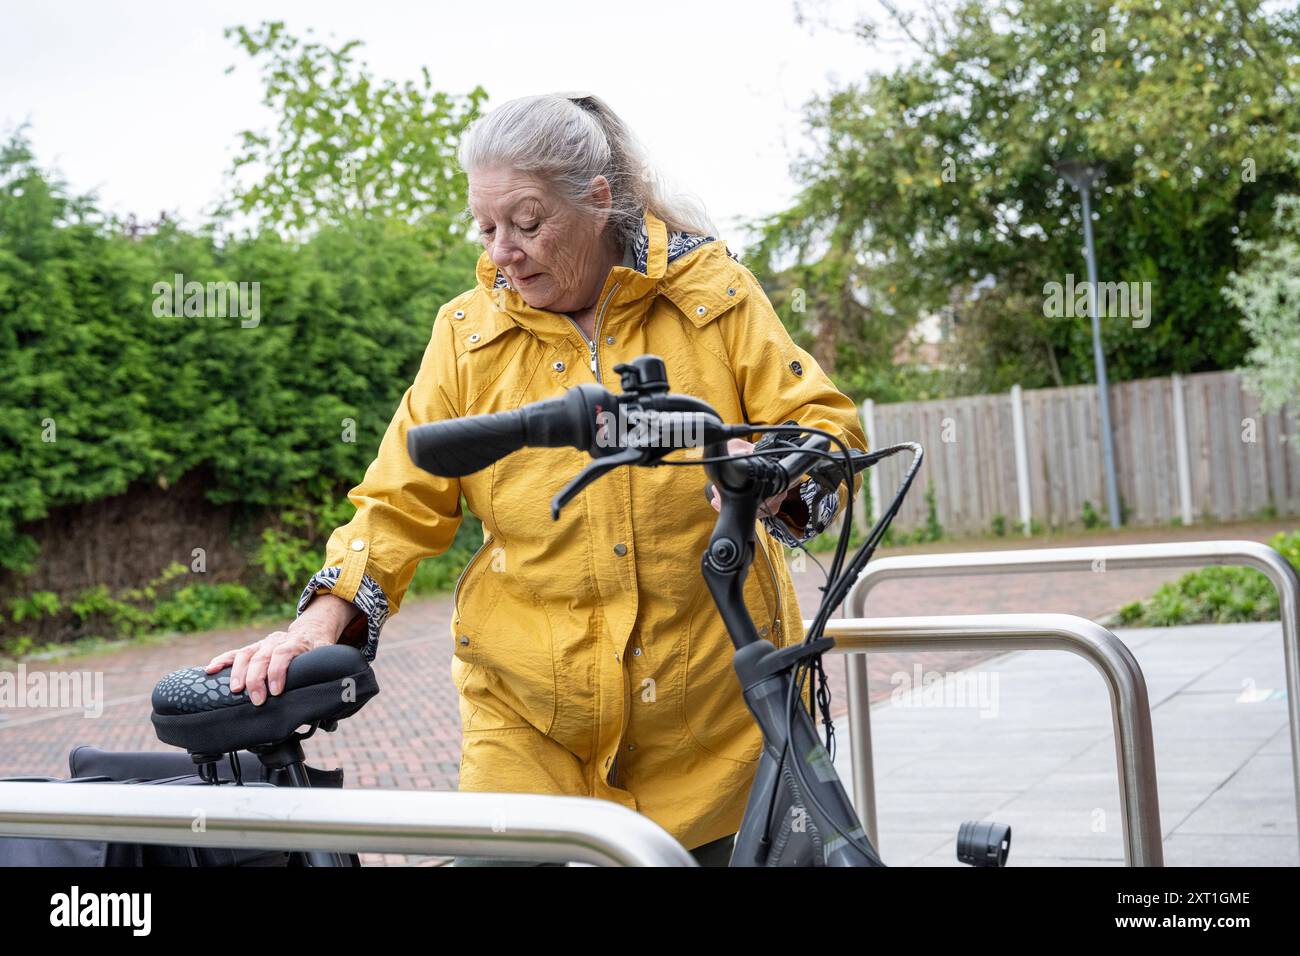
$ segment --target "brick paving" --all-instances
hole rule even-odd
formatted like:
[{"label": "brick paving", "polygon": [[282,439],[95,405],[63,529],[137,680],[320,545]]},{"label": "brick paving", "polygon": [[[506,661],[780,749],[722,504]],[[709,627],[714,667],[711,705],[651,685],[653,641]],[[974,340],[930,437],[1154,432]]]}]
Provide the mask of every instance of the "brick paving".
[{"label": "brick paving", "polygon": [[[332,734],[320,733],[304,744],[309,762],[320,767],[344,767],[348,786],[407,789],[455,789],[459,762],[459,720],[456,693],[449,676],[451,602],[449,596],[411,601],[386,625],[375,667],[382,693]],[[7,708],[0,711],[0,776],[31,775],[67,776],[67,752],[82,743],[110,750],[169,750],[153,736],[148,698],[156,679],[177,668],[203,662],[223,650],[253,641],[268,630],[263,626],[172,637],[54,663],[27,661],[26,671],[80,671],[103,675],[103,713],[93,718],[76,711]],[[877,616],[1048,611],[1100,618],[1185,573],[1175,569],[1102,574],[1090,572],[884,582],[873,591],[867,611]],[[997,655],[989,652],[870,655],[869,670],[872,701],[887,698],[894,686],[889,676],[914,668],[960,670]],[[1045,546],[1121,543],[1195,538],[1248,538],[1262,541],[1288,525],[1274,523],[1223,528],[1128,531],[1050,540]],[[806,616],[815,608],[822,574],[808,561],[804,572],[794,575]],[[836,716],[845,713],[844,662],[836,657],[827,664]],[[445,861],[430,857],[415,858],[394,854],[365,854],[362,861],[371,865],[404,864],[435,865]],[[982,542],[948,544],[947,550],[982,550],[992,546]],[[1031,542],[1011,539],[997,543],[1009,547],[1031,547]],[[942,545],[910,550],[944,550]]]}]

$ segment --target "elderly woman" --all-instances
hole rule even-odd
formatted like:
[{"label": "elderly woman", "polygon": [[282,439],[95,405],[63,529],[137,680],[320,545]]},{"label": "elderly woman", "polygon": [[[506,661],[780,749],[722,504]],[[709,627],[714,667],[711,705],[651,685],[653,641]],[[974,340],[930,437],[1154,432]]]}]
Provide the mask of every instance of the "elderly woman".
[{"label": "elderly woman", "polygon": [[[485,544],[465,568],[454,594],[451,672],[459,697],[463,740],[459,782],[461,791],[578,795],[614,801],[649,816],[707,863],[726,863],[757,765],[761,742],[731,667],[732,646],[698,569],[720,502],[703,497],[704,476],[674,468],[618,470],[583,491],[557,522],[549,519],[549,499],[586,461],[575,449],[524,449],[465,479],[435,478],[413,466],[406,452],[406,431],[421,423],[517,408],[585,382],[617,383],[614,365],[650,352],[664,358],[673,390],[705,398],[728,422],[775,424],[791,421],[832,431],[853,447],[866,448],[853,404],[788,335],[755,278],[728,250],[699,208],[665,192],[623,122],[596,96],[541,95],[506,102],[468,130],[460,155],[482,244],[476,285],[439,309],[419,371],[402,399],[364,480],[349,494],[358,511],[329,538],[324,568],[306,585],[295,621],[285,630],[213,658],[209,672],[232,664],[231,686],[259,704],[280,691],[289,659],[321,644],[350,641],[374,658],[384,623],[398,608],[420,560],[447,550],[461,520],[461,497],[484,524]],[[783,552],[822,531],[843,502],[809,480],[767,503],[759,549],[744,595],[761,634],[780,646],[802,639],[800,611]]]}]

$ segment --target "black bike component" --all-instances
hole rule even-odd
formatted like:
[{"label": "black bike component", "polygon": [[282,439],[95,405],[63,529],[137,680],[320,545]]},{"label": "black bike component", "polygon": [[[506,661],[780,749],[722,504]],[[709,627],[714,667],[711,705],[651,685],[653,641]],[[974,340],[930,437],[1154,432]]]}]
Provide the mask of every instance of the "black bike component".
[{"label": "black bike component", "polygon": [[765,658],[762,667],[751,672],[757,677],[766,677],[778,672],[791,669],[802,660],[816,657],[831,650],[835,644],[835,639],[823,636],[815,641],[797,644],[776,650]]},{"label": "black bike component", "polygon": [[[771,659],[782,653],[764,639],[739,648],[733,662],[748,706],[763,734],[764,746],[732,858],[732,866],[884,866],[867,839],[827,751],[821,744],[809,714],[801,708],[792,722],[787,703],[792,678],[790,668],[781,668]],[[764,828],[753,824],[762,820],[769,821]]]},{"label": "black bike component", "polygon": [[[155,867],[200,866],[207,867],[300,866],[310,851],[287,852],[279,849],[192,847],[146,844],[111,843],[86,839],[20,838],[0,838],[0,867],[21,865],[134,866]],[[70,780],[51,777],[28,777],[27,781],[60,784],[111,782],[145,786],[183,786],[240,785],[251,788],[289,785],[285,771],[271,771],[261,765],[255,755],[247,751],[238,752],[239,773],[218,763],[221,776],[216,782],[203,781],[196,773],[195,758],[183,752],[116,752],[83,745],[73,748],[68,757]],[[344,775],[341,769],[323,770],[303,764],[303,769],[311,787],[342,788]],[[340,865],[359,866],[361,862],[356,854],[344,854]],[[17,781],[23,778],[4,778],[4,782]]]},{"label": "black bike component", "polygon": [[[557,519],[562,508],[586,486],[621,465],[653,465],[672,451],[745,433],[742,427],[724,425],[709,404],[689,395],[670,395],[663,361],[655,356],[645,356],[615,366],[625,393],[617,397],[597,384],[585,383],[570,389],[560,397],[531,403],[514,411],[452,419],[412,427],[407,435],[408,452],[413,462],[430,473],[446,477],[461,477],[485,468],[523,447],[574,447],[588,452],[593,460],[552,499],[552,519]],[[682,435],[690,436],[690,443],[680,441]]]},{"label": "black bike component", "polygon": [[665,395],[670,391],[665,363],[658,356],[644,355],[625,363],[620,363],[614,367],[614,371],[620,374],[620,384],[625,394],[647,397],[658,395]]},{"label": "black bike component", "polygon": [[956,846],[957,857],[960,862],[979,868],[1004,867],[1008,858],[1011,836],[1011,829],[1009,825],[988,821],[966,821],[960,825]]},{"label": "black bike component", "polygon": [[414,427],[407,432],[408,453],[414,463],[433,474],[446,477],[462,477],[478,471],[524,447],[573,447],[594,452],[596,416],[601,410],[616,408],[618,403],[612,394],[602,387],[588,383],[569,390],[561,397],[532,403],[512,411],[450,419]]},{"label": "black bike component", "polygon": [[821,456],[830,451],[830,441],[824,436],[813,434],[800,447],[781,458],[775,460],[775,464],[782,474],[782,478],[778,492],[793,485],[818,462],[823,460]]},{"label": "black bike component", "polygon": [[284,690],[256,707],[244,691],[234,695],[229,688],[230,666],[209,676],[201,666],[172,672],[157,683],[152,696],[152,721],[159,739],[195,754],[215,756],[287,740],[300,725],[337,721],[356,712],[379,691],[374,673],[357,648],[339,644],[322,646],[290,660]]},{"label": "black bike component", "polygon": [[796,451],[780,449],[781,459],[745,457],[711,461],[725,454],[725,445],[706,447],[706,469],[722,493],[722,507],[702,562],[702,573],[737,650],[734,663],[747,706],[762,734],[764,747],[733,857],[734,866],[884,866],[862,829],[825,748],[819,740],[810,714],[795,704],[797,663],[816,656],[805,648],[814,638],[783,653],[758,635],[743,599],[744,582],[755,553],[754,526],[759,502],[774,495],[804,474],[818,450],[825,454],[826,438],[817,434]]},{"label": "black bike component", "polygon": [[581,472],[568,482],[552,500],[551,507],[551,515],[553,520],[557,519],[564,505],[590,484],[612,470],[623,465],[632,465],[640,462],[643,453],[636,449],[628,449],[612,456],[595,459],[583,468]]},{"label": "black bike component", "polygon": [[[809,478],[828,491],[836,491],[843,483],[843,466],[842,461],[820,458],[804,471]],[[858,449],[850,449],[851,472],[855,475],[893,453],[889,451],[871,452],[863,452]],[[711,503],[714,495],[714,486],[712,482],[706,482],[703,493],[706,500]],[[779,441],[774,444],[784,447],[797,447],[793,442]]]},{"label": "black bike component", "polygon": [[[310,788],[312,784],[305,762],[305,755],[300,741],[309,738],[316,728],[315,724],[307,734],[296,733],[286,740],[275,743],[250,748],[257,756],[269,773],[280,770],[288,777],[287,787]],[[305,864],[310,867],[347,867],[352,865],[351,855],[330,851],[304,851]]]},{"label": "black bike component", "polygon": [[[720,512],[707,549],[702,557],[701,572],[736,649],[758,642],[760,638],[744,601],[743,589],[749,566],[754,558],[755,543],[752,532],[760,497],[724,493]],[[735,467],[742,467],[757,459],[735,462]],[[717,467],[731,466],[729,461]],[[719,485],[725,487],[724,480],[717,481]]]},{"label": "black bike component", "polygon": [[213,785],[219,784],[219,774],[218,765],[221,759],[222,754],[204,753],[190,753],[192,760],[196,767],[196,771],[200,779],[205,783]]},{"label": "black bike component", "polygon": [[[807,464],[819,451],[825,453],[827,443],[823,436],[814,435],[803,445],[777,459],[755,457],[726,459],[705,464],[706,471],[722,491],[722,506],[708,547],[702,559],[702,573],[735,646],[741,648],[760,639],[743,599],[743,586],[756,549],[753,533],[759,503],[787,489],[807,470]],[[726,455],[725,441],[706,446],[705,459],[721,458]]]},{"label": "black bike component", "polygon": [[[194,772],[194,762],[191,754],[176,752],[129,752],[107,751],[81,744],[69,753],[69,774],[72,778],[102,776],[115,781],[131,779],[154,779],[187,775]],[[238,752],[239,776],[246,781],[268,782],[277,787],[288,783],[285,773],[269,768],[250,750]],[[342,769],[326,770],[304,765],[312,787],[338,788],[342,786]],[[229,765],[218,765],[220,784],[235,783],[238,779]]]},{"label": "black bike component", "polygon": [[[338,721],[354,713],[379,692],[375,675],[356,647],[335,644],[320,647],[292,659],[288,665],[284,690],[255,707],[244,691],[236,695],[229,690],[230,666],[210,676],[201,666],[170,673],[156,685],[152,697],[154,727],[160,740],[187,749],[203,783],[220,785],[219,764],[227,756],[236,785],[243,785],[243,767],[236,760],[236,751],[246,748],[261,761],[264,779],[282,778],[285,786],[312,787],[313,771],[306,766],[301,741],[310,737],[318,727],[335,730]],[[356,855],[322,851],[304,851],[297,857],[308,867],[342,867],[360,865]],[[297,727],[309,725],[307,733],[298,732]]]}]

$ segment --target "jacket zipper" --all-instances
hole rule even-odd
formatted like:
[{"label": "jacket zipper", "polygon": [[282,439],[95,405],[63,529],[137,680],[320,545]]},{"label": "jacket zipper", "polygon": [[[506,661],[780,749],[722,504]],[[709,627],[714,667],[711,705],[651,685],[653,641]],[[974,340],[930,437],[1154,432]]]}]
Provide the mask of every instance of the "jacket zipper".
[{"label": "jacket zipper", "polygon": [[458,614],[458,596],[462,582],[479,557],[486,549],[493,539],[490,533],[485,539],[483,543],[467,563],[458,578],[454,586],[453,595],[453,608]]},{"label": "jacket zipper", "polygon": [[566,316],[578,331],[580,336],[588,345],[590,354],[590,367],[597,383],[602,382],[597,357],[597,342],[603,317],[609,303],[621,284],[615,282],[599,311],[594,329],[594,335],[593,339],[588,339],[578,323],[570,316]]}]

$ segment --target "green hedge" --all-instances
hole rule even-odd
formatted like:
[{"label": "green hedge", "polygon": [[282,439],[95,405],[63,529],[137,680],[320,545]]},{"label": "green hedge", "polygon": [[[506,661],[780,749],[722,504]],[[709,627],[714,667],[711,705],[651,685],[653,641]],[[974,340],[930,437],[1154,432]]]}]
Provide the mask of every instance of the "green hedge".
[{"label": "green hedge", "polygon": [[[272,232],[231,237],[164,224],[142,232],[100,215],[90,200],[74,197],[36,168],[24,140],[15,136],[0,153],[0,419],[0,571],[20,575],[34,567],[35,543],[21,528],[57,508],[122,494],[132,482],[171,483],[199,468],[210,478],[205,494],[213,504],[233,503],[283,518],[254,558],[266,579],[250,583],[256,596],[183,594],[167,598],[181,607],[159,612],[162,624],[216,620],[204,608],[227,605],[243,614],[296,593],[307,567],[319,567],[320,547],[334,524],[348,517],[343,492],[363,475],[400,397],[417,370],[438,307],[470,284],[478,249],[462,239],[437,247],[426,232],[396,220],[358,220],[326,228],[305,241],[289,242]],[[176,274],[199,283],[258,283],[258,315],[172,315],[157,305],[156,284],[172,285]],[[455,574],[432,568],[420,575],[422,588]],[[479,532],[471,517],[458,555]],[[24,594],[43,592],[40,581],[24,580]],[[64,610],[83,595],[61,595]],[[140,569],[142,578],[163,572],[161,568]],[[128,630],[152,625],[138,621],[121,625]]]}]

